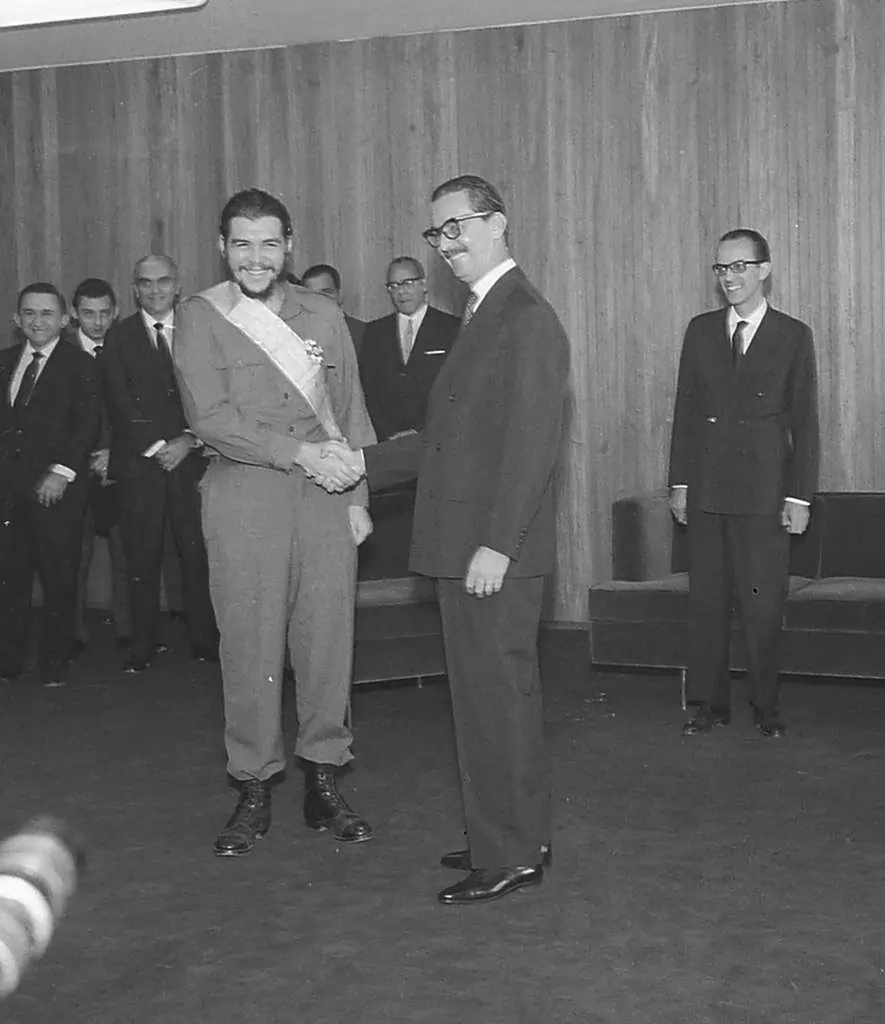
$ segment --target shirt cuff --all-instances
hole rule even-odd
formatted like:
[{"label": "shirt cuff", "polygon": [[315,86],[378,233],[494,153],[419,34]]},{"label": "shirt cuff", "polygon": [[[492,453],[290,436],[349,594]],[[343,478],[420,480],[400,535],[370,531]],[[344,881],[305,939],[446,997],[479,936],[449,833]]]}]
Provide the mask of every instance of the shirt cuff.
[{"label": "shirt cuff", "polygon": [[364,450],[361,448],[356,450],[356,454],[359,456],[360,466],[364,475],[366,474],[366,461],[364,453]]},{"label": "shirt cuff", "polygon": [[76,479],[77,473],[68,467],[61,464],[53,464],[49,467],[49,471],[62,476],[70,482],[74,482]]},{"label": "shirt cuff", "polygon": [[791,497],[786,497],[785,500],[786,502],[790,502],[806,507],[810,507],[810,502],[805,500]]},{"label": "shirt cuff", "polygon": [[142,453],[144,458],[151,458],[166,445],[166,440],[159,440],[149,447],[146,451]]},{"label": "shirt cuff", "polygon": [[670,490],[680,489],[685,490],[689,485],[680,483],[681,484],[674,484],[670,485]]}]

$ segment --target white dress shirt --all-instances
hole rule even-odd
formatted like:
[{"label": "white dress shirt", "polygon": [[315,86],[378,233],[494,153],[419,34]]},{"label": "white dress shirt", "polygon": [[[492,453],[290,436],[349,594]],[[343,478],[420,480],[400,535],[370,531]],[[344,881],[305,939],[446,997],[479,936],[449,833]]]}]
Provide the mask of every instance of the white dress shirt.
[{"label": "white dress shirt", "polygon": [[[162,324],[165,341],[171,356],[172,352],[172,343],[174,328],[174,310],[170,311],[165,317],[160,319],[151,317],[141,308],[140,312],[149,338],[156,350],[158,342],[157,332],[154,325],[158,323]],[[146,458],[151,458],[165,446],[167,442],[164,438],[152,444],[142,455]]]},{"label": "white dress shirt", "polygon": [[[397,313],[397,325],[400,348],[403,355],[404,362],[407,361],[414,347],[418,332],[422,324],[428,308],[428,304],[426,302],[422,307],[413,314],[409,316],[402,313]],[[405,344],[407,324],[411,322],[412,328],[411,342],[407,353]]]},{"label": "white dress shirt", "polygon": [[[25,373],[32,360],[34,352],[38,351],[28,340],[24,346],[19,362],[10,382],[9,397],[10,404],[14,404]],[[43,357],[39,362],[34,386],[44,371],[47,363],[61,339],[57,337],[55,340],[44,345],[39,351]],[[57,463],[50,465],[49,470],[64,477],[71,483],[76,479],[77,473],[69,467]]]},{"label": "white dress shirt", "polygon": [[513,258],[508,258],[484,275],[470,288],[476,299],[473,308],[474,315],[488,293],[498,280],[517,265]]}]

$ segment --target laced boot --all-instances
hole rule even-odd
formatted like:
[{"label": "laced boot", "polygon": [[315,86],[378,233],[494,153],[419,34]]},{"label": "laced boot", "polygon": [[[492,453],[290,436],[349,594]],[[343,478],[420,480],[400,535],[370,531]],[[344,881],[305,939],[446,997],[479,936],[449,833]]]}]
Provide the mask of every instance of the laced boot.
[{"label": "laced boot", "polygon": [[271,822],[271,792],[269,782],[251,779],[239,783],[240,795],[235,810],[215,842],[214,851],[216,855],[228,857],[247,855],[252,849],[257,839],[261,838],[268,832]]},{"label": "laced boot", "polygon": [[304,761],[305,783],[304,817],[308,826],[319,831],[329,831],[337,841],[349,843],[356,843],[373,839],[372,827],[354,812],[337,790],[335,778],[337,768],[333,765]]}]

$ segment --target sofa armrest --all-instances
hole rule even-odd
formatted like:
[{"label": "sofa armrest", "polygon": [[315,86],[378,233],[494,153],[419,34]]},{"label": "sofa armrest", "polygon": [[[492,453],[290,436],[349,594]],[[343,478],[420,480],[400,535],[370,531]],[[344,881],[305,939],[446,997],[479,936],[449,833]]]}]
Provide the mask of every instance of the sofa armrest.
[{"label": "sofa armrest", "polygon": [[616,580],[641,581],[662,578],[687,569],[687,540],[684,529],[674,522],[669,509],[669,493],[666,488],[648,494],[626,497],[615,501],[612,507],[612,578]]}]

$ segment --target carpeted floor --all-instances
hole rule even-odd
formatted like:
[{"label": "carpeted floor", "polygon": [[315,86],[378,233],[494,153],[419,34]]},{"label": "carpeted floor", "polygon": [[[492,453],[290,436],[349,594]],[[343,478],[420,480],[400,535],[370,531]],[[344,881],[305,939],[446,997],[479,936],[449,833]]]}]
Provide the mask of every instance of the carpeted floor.
[{"label": "carpeted floor", "polygon": [[122,676],[107,627],[96,627],[96,639],[65,689],[47,691],[27,677],[0,692],[3,779],[0,836],[37,812],[56,811],[74,823],[86,838],[90,868],[47,954],[0,1009],[3,1024],[509,1024],[564,1022],[619,1024],[881,1024],[885,1019],[885,801],[882,766],[885,689],[860,685],[784,684],[782,704],[791,732],[782,740],[763,740],[751,729],[747,706],[738,702],[734,724],[710,736],[682,739],[677,680],[667,675],[590,674],[583,636],[549,634],[543,644],[556,817],[554,867],[543,886],[479,908],[441,908],[435,890],[458,878],[437,865],[439,854],[461,843],[457,782],[445,684],[360,687],[354,697],[357,764],[341,788],[376,827],[376,841],[349,849],[303,827],[300,816],[301,773],[293,769],[274,795],[274,828],[248,859],[217,860],[210,848],[235,799],[224,780],[219,681],[212,667],[194,666],[173,650],[149,675]]}]

